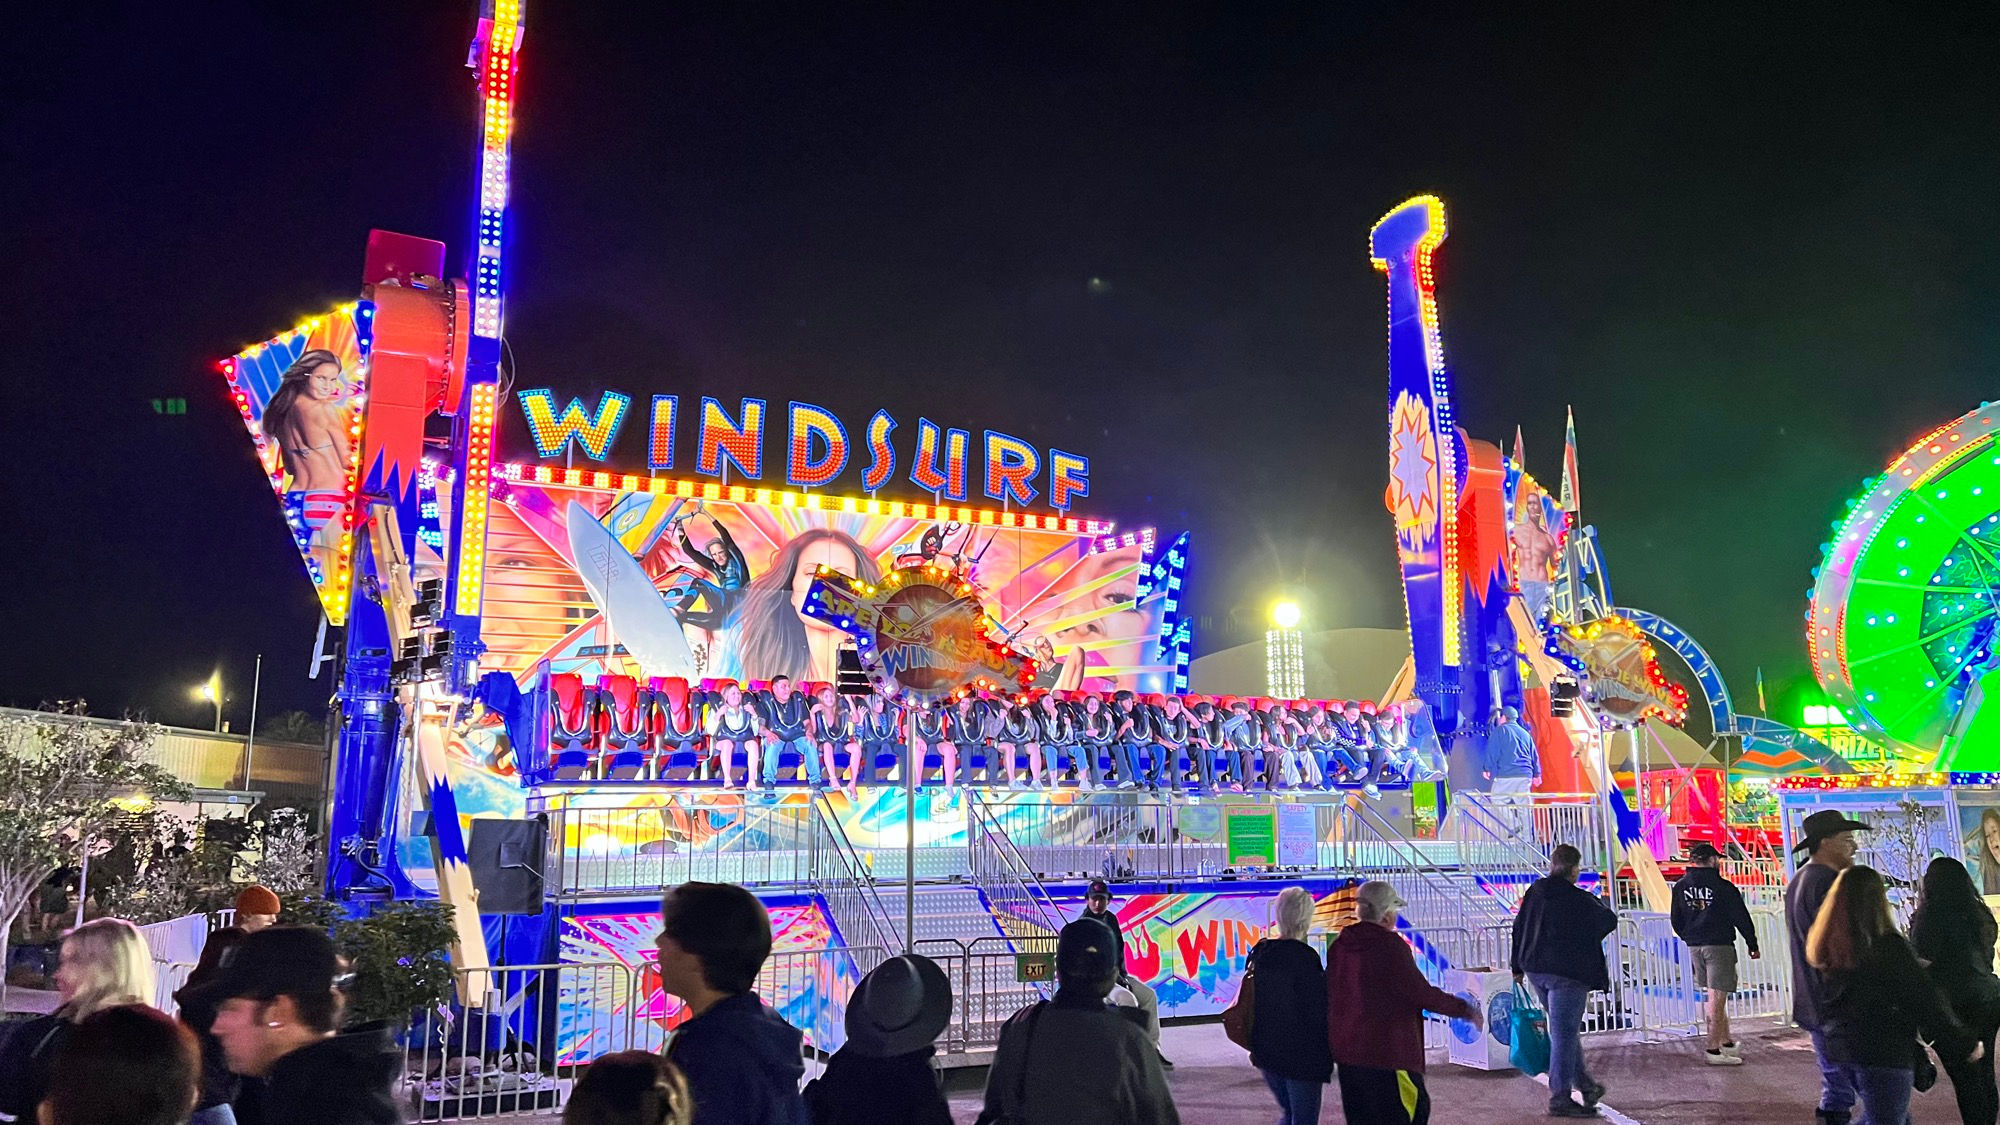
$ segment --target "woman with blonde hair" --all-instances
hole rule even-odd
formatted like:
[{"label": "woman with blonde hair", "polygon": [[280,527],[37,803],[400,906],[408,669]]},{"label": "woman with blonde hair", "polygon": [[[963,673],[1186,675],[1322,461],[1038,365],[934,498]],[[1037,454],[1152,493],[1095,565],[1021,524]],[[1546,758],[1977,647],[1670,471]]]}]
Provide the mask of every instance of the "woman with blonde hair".
[{"label": "woman with blonde hair", "polygon": [[1294,886],[1280,892],[1273,907],[1276,936],[1260,942],[1249,953],[1245,977],[1254,976],[1254,1011],[1249,1038],[1252,1065],[1260,1071],[1280,1109],[1280,1125],[1309,1125],[1318,1121],[1324,1086],[1332,1077],[1333,1065],[1327,1033],[1327,998],[1324,970],[1319,953],[1306,941],[1317,908],[1314,898],[1306,889]]},{"label": "woman with blonde hair", "polygon": [[1895,928],[1881,874],[1870,867],[1856,865],[1843,871],[1835,880],[1808,933],[1805,952],[1810,965],[1822,974],[1821,1031],[1827,1061],[1840,1069],[1860,1099],[1869,1125],[1907,1124],[1919,1035],[1932,1042],[1941,1060],[1978,1060],[1985,1049],[1957,1020],[1922,967],[1910,943]]},{"label": "woman with blonde hair", "polygon": [[61,1004],[54,1012],[23,1024],[7,1039],[4,1051],[0,1051],[0,1121],[33,1121],[37,1107],[47,1093],[51,1067],[76,1024],[101,1010],[122,1005],[149,1005],[154,998],[155,976],[150,952],[138,928],[126,920],[105,918],[88,922],[65,935],[55,978]]}]

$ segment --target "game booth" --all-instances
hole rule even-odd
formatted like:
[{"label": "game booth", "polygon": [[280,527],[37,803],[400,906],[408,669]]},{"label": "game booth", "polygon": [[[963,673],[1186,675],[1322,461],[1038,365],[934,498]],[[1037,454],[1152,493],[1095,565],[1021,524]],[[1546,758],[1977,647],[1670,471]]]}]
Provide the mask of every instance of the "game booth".
[{"label": "game booth", "polygon": [[777,948],[758,989],[822,1051],[838,1047],[846,992],[884,956],[915,949],[947,966],[957,994],[946,1056],[989,1050],[1000,1021],[1048,987],[1052,938],[1095,876],[1115,880],[1129,972],[1152,985],[1164,1016],[1214,1015],[1229,1004],[1280,888],[1304,884],[1319,900],[1318,941],[1352,919],[1352,888],[1371,876],[1398,880],[1408,936],[1432,976],[1500,967],[1511,906],[1558,839],[1582,845],[1593,878],[1627,872],[1649,902],[1665,896],[1648,830],[1616,782],[1608,749],[1689,714],[1689,692],[1661,671],[1656,644],[1688,661],[1721,732],[1809,756],[1786,729],[1737,716],[1700,647],[1664,618],[1616,605],[1578,501],[1572,424],[1558,494],[1526,472],[1523,450],[1472,439],[1453,420],[1454,379],[1443,358],[1433,256],[1445,238],[1444,204],[1424,195],[1393,209],[1371,233],[1369,252],[1389,291],[1388,491],[1413,651],[1402,673],[1372,700],[1322,701],[1208,695],[1190,690],[1189,535],[1121,526],[1088,508],[1089,456],[953,419],[899,416],[896,403],[774,405],[744,387],[518,386],[505,358],[509,144],[525,14],[521,2],[485,0],[472,54],[482,110],[476,216],[460,272],[442,242],[376,230],[368,236],[357,298],[219,363],[319,597],[337,677],[325,888],[353,905],[437,897],[455,908],[460,993],[447,1021],[459,1054],[527,1059],[501,1087],[462,1071],[423,1090],[425,1114],[456,1113],[464,1098],[541,1098],[561,1068],[625,1046],[653,1046],[685,1016],[649,961],[662,889],[693,879],[745,884],[771,908]]}]

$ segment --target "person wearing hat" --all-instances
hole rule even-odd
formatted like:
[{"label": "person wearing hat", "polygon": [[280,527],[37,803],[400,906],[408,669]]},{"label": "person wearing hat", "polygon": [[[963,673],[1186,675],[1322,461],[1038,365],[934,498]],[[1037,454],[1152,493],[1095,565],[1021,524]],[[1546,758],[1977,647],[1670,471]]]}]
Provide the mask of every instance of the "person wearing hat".
[{"label": "person wearing hat", "polygon": [[257,1119],[275,1125],[400,1125],[403,1113],[390,1092],[405,1060],[384,1029],[368,1033],[337,1034],[343,1002],[336,985],[343,973],[335,946],[325,931],[307,927],[273,926],[250,934],[223,955],[220,973],[199,988],[216,1012],[211,1029],[231,1070],[252,1080],[245,1094],[258,1107]]},{"label": "person wearing hat", "polygon": [[1727,1001],[1738,985],[1736,935],[1742,934],[1752,960],[1762,957],[1752,920],[1739,889],[1719,871],[1720,852],[1705,840],[1690,847],[1690,867],[1673,888],[1670,920],[1676,933],[1688,947],[1696,984],[1708,990],[1707,1006],[1709,1025],[1705,1062],[1709,1065],[1730,1066],[1742,1063],[1728,1026]]},{"label": "person wearing hat", "polygon": [[1484,1019],[1477,1005],[1432,986],[1416,964],[1410,946],[1397,931],[1397,916],[1405,904],[1390,883],[1377,880],[1363,883],[1356,893],[1356,923],[1343,928],[1329,947],[1325,976],[1327,1037],[1332,1061],[1336,1064],[1345,1120],[1373,1125],[1427,1125],[1431,1105],[1425,1085],[1424,1013],[1428,1010],[1481,1027]]},{"label": "person wearing hat", "polygon": [[912,954],[888,959],[869,972],[856,987],[846,1008],[846,1043],[832,1055],[823,1074],[805,1087],[804,1098],[813,1125],[951,1125],[952,1118],[931,1062],[936,1038],[949,1022],[953,995],[945,972],[930,958]]},{"label": "person wearing hat", "polygon": [[1125,971],[1124,941],[1118,916],[1110,908],[1112,894],[1105,879],[1093,879],[1088,885],[1082,918],[1095,920],[1111,930],[1114,945],[1113,962],[1116,972],[1114,984],[1127,990],[1132,994],[1144,1016],[1145,1028],[1163,1067],[1171,1070],[1174,1064],[1158,1050],[1160,1031],[1157,994],[1148,984]]},{"label": "person wearing hat", "polygon": [[281,902],[275,893],[262,885],[253,884],[240,891],[234,901],[235,925],[246,933],[253,933],[275,924],[282,909]]},{"label": "person wearing hat", "polygon": [[1798,867],[1786,891],[1786,919],[1792,964],[1794,1021],[1809,1031],[1821,1075],[1821,1090],[1817,1113],[1821,1125],[1847,1125],[1858,1095],[1842,1066],[1827,1055],[1827,1041],[1823,1031],[1824,978],[1807,960],[1807,937],[1838,875],[1852,865],[1859,848],[1854,832],[1869,830],[1868,825],[1826,808],[1805,817],[1793,852],[1803,852],[1807,861]]},{"label": "person wearing hat", "polygon": [[979,1125],[1178,1125],[1179,1117],[1154,1048],[1143,1030],[1105,1004],[1117,977],[1115,946],[1103,924],[1082,917],[1067,924],[1058,936],[1056,964],[1058,990],[1052,1000],[1035,1002],[1004,1023],[988,1075],[983,1108],[976,1120]]}]

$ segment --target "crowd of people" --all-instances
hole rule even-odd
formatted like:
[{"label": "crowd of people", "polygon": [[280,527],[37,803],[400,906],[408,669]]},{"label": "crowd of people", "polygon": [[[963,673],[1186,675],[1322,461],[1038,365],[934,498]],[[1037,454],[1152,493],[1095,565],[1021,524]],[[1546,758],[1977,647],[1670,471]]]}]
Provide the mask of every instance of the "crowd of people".
[{"label": "crowd of people", "polygon": [[[716,782],[723,787],[771,788],[787,781],[857,794],[861,786],[902,780],[915,767],[918,785],[984,785],[1014,789],[1226,790],[1360,787],[1441,778],[1445,761],[1422,702],[1298,701],[1040,689],[1012,696],[985,690],[935,703],[900,705],[881,693],[843,696],[830,684],[798,684],[781,675],[767,683],[660,681],[651,688],[617,676],[592,689],[574,675],[551,676],[552,731],[549,769],[555,776]],[[1538,772],[1531,737],[1517,722],[1518,739],[1487,770],[1498,784]],[[1496,712],[1496,726],[1514,721]]]},{"label": "crowd of people", "polygon": [[[393,1091],[406,1059],[387,1031],[342,1028],[346,966],[324,930],[277,924],[277,897],[256,886],[239,895],[237,925],[214,932],[176,1002],[179,1018],[155,1010],[152,956],[137,926],[110,917],[83,923],[62,941],[56,1012],[12,1027],[0,1046],[0,1122],[77,1125],[392,1125],[404,1117]],[[581,1071],[563,1115],[576,1125],[948,1125],[951,1118],[932,1059],[954,1003],[946,972],[922,955],[888,958],[863,976],[846,1006],[845,1040],[818,1076],[804,1085],[804,1037],[754,991],[774,940],[769,914],[753,893],[735,884],[684,883],[663,896],[657,947],[659,984],[684,1011],[665,1051],[609,1053]],[[2000,1017],[1995,918],[1964,864],[1939,856],[1926,868],[1907,937],[1897,929],[1883,875],[1854,861],[1864,823],[1824,810],[1804,819],[1800,864],[1785,893],[1797,1023],[1808,1031],[1820,1073],[1819,1125],[1907,1125],[1912,1092],[1948,1074],[1964,1125],[1995,1125],[2000,1112],[1993,1053]],[[1390,883],[1372,880],[1356,889],[1353,919],[1321,954],[1307,941],[1318,905],[1302,887],[1277,895],[1273,934],[1248,950],[1239,1035],[1278,1108],[1280,1125],[1317,1122],[1326,1085],[1336,1084],[1346,1120],[1369,1125],[1428,1125],[1423,1022],[1427,1012],[1481,1026],[1481,1008],[1429,984],[1397,926],[1404,903]],[[1111,887],[1091,883],[1083,912],[1057,936],[1054,996],[1026,1006],[1002,1026],[978,1118],[987,1125],[1151,1125],[1179,1122],[1159,1041],[1158,998],[1128,971]],[[1606,1091],[1587,1066],[1581,1042],[1592,993],[1611,989],[1603,940],[1618,924],[1607,893],[1584,889],[1582,855],[1566,843],[1552,849],[1549,872],[1526,889],[1513,922],[1511,970],[1547,1013],[1549,1114],[1595,1118]],[[1762,956],[1747,907],[1712,845],[1696,844],[1673,891],[1672,920],[1708,1002],[1707,1065],[1742,1066],[1726,1009],[1738,982],[1737,939]]]},{"label": "crowd of people", "polygon": [[404,1116],[390,1089],[403,1068],[403,1055],[385,1030],[342,1031],[344,967],[330,936],[318,928],[276,925],[280,902],[266,887],[248,887],[238,896],[236,925],[212,933],[197,967],[176,995],[178,1019],[152,1007],[156,984],[152,954],[137,926],[118,918],[87,921],[64,937],[56,980],[60,1004],[53,1013],[14,1026],[0,1047],[0,1121],[63,1125],[351,1125],[398,1125]]},{"label": "crowd of people", "polygon": [[1798,848],[1806,854],[1787,889],[1785,911],[1791,949],[1795,1021],[1809,1031],[1821,1078],[1817,1114],[1820,1125],[1848,1125],[1859,1107],[1862,1121],[1892,1125],[1907,1123],[1913,1090],[1934,1082],[1938,1066],[1950,1077],[1963,1125],[1993,1125],[1999,1112],[1993,1056],[1996,1028],[2000,1028],[2000,979],[1994,972],[1996,921],[1964,864],[1950,857],[1933,858],[1924,872],[1907,936],[1897,930],[1882,873],[1857,863],[1858,833],[1870,827],[1830,809],[1806,817]]}]

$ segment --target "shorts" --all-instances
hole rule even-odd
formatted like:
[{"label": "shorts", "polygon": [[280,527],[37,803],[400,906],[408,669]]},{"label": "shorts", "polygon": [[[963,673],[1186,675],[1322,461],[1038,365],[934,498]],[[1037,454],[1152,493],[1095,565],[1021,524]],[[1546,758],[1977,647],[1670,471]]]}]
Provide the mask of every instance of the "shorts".
[{"label": "shorts", "polygon": [[1732,993],[1738,989],[1738,952],[1734,944],[1725,946],[1720,945],[1689,947],[1696,985],[1725,993]]}]

